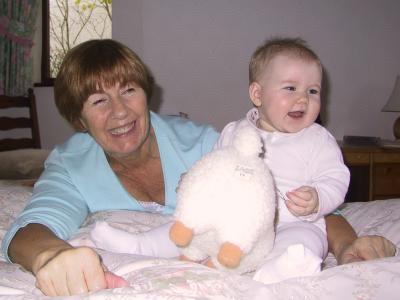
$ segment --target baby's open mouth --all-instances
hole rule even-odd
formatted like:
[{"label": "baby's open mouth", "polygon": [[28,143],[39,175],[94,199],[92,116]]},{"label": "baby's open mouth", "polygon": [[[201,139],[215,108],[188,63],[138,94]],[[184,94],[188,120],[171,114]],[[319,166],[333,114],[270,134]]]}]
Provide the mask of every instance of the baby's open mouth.
[{"label": "baby's open mouth", "polygon": [[301,118],[304,114],[306,112],[302,111],[291,111],[293,112],[289,112],[288,115],[289,116],[293,118]]}]

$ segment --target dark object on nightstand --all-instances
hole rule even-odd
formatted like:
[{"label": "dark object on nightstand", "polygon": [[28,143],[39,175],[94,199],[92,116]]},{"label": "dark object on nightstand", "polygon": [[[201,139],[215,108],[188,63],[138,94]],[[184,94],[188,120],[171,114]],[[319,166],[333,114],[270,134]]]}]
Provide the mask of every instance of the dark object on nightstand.
[{"label": "dark object on nightstand", "polygon": [[378,137],[362,136],[344,135],[343,138],[343,143],[344,145],[353,146],[376,146],[380,144],[380,138]]}]

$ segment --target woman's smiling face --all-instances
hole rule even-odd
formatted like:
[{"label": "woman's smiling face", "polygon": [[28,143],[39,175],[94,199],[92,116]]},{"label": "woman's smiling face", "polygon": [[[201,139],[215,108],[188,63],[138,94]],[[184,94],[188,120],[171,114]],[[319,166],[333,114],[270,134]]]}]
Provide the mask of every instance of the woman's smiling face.
[{"label": "woman's smiling face", "polygon": [[124,86],[117,84],[111,87],[105,87],[99,88],[99,91],[90,95],[84,104],[81,114],[81,122],[83,126],[103,149],[106,153],[112,157],[123,157],[133,153],[141,147],[149,136],[150,124],[150,120],[146,94],[143,89],[134,83],[130,83]]}]

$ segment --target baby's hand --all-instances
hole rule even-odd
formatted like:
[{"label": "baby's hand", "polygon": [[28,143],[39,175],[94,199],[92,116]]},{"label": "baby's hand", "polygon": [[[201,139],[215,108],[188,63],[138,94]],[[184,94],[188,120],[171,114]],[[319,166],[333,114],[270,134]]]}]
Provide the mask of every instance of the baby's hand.
[{"label": "baby's hand", "polygon": [[319,207],[319,201],[318,194],[315,188],[308,186],[302,186],[297,189],[286,193],[287,198],[285,203],[291,213],[296,216],[306,216],[317,212]]}]

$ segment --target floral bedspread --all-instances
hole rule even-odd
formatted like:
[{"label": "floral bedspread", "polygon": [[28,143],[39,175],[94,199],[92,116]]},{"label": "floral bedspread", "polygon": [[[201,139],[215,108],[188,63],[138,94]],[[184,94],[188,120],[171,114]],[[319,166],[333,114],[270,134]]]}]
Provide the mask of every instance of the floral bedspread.
[{"label": "floral bedspread", "polygon": [[[316,299],[324,299],[391,300],[400,299],[400,256],[339,266],[331,255],[327,258],[325,268],[319,275],[289,279],[275,284],[265,285],[252,280],[251,277],[229,274],[197,264],[170,259],[162,259],[126,254],[119,254],[98,250],[108,268],[130,282],[130,287],[106,290],[79,296],[67,297],[58,297],[57,299],[224,299]],[[384,235],[400,247],[400,199],[363,203],[348,203],[343,210],[344,214],[361,235],[370,234]],[[36,287],[34,277],[17,265],[9,264],[0,255],[0,299],[26,300],[31,299],[46,299]],[[93,214],[74,238],[84,239],[96,220],[105,220],[113,226],[133,232],[143,231],[168,221],[168,217],[156,214],[124,211],[113,211]],[[30,193],[30,188],[17,186],[0,186],[0,240],[2,239],[7,228],[15,217],[23,208]]]}]

